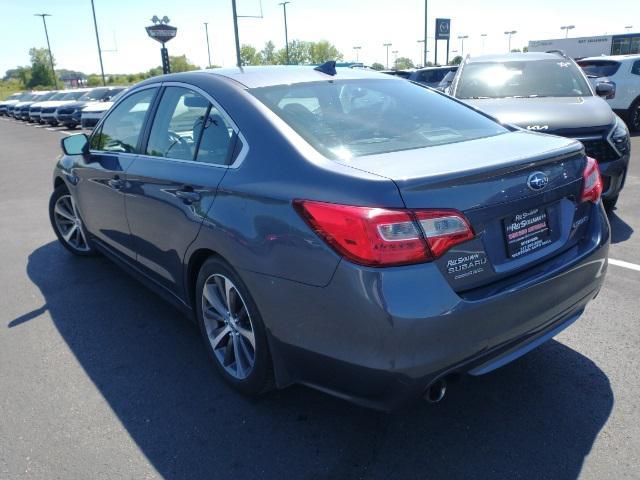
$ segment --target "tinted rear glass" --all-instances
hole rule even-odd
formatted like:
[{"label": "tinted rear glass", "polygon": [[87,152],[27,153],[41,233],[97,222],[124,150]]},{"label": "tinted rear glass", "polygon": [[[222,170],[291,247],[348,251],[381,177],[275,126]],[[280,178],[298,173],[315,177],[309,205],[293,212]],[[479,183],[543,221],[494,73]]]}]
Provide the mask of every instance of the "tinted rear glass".
[{"label": "tinted rear glass", "polygon": [[504,127],[469,108],[444,96],[409,82],[394,80],[378,80],[370,79],[303,83],[256,88],[249,91],[278,115],[314,147],[329,158],[346,160],[353,157],[427,147],[492,136],[507,132]]},{"label": "tinted rear glass", "polygon": [[620,63],[615,61],[595,60],[597,61],[582,61],[578,62],[578,63],[584,71],[587,76],[594,78],[605,77],[614,75],[620,67]]},{"label": "tinted rear glass", "polygon": [[470,63],[464,66],[456,88],[455,97],[464,99],[487,98],[522,97],[561,97],[592,96],[591,90],[582,73],[574,63],[561,58],[556,59],[523,61],[493,62],[484,62]]}]

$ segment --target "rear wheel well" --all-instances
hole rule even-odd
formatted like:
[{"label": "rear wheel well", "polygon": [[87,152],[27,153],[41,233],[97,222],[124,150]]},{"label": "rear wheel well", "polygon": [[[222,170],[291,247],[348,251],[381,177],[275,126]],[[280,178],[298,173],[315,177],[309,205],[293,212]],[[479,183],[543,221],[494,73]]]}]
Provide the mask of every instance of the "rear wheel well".
[{"label": "rear wheel well", "polygon": [[196,301],[196,285],[199,272],[201,267],[206,260],[211,257],[216,257],[223,258],[213,250],[204,248],[196,251],[190,257],[187,269],[187,291],[188,299],[195,313]]}]

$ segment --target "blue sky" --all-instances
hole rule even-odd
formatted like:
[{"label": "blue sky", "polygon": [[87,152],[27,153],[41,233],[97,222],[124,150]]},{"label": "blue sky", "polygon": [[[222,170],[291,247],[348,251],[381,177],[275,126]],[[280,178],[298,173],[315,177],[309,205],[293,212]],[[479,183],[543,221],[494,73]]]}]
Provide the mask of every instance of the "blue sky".
[{"label": "blue sky", "polygon": [[[484,48],[485,53],[504,52],[508,49],[504,30],[518,30],[512,41],[512,47],[523,47],[529,40],[561,37],[560,25],[575,24],[571,37],[624,32],[624,26],[636,23],[632,31],[640,31],[640,0],[619,0],[611,4],[613,8],[603,8],[603,2],[594,0],[538,0],[534,2],[521,0],[429,0],[429,26],[431,36],[435,17],[452,18],[452,50],[462,50],[457,35],[468,35],[464,53],[479,54],[483,51],[480,33],[487,33]],[[171,55],[185,54],[195,65],[206,66],[207,56],[203,22],[208,21],[213,63],[232,66],[235,58],[230,0],[94,0],[97,12],[106,73],[122,73],[146,70],[160,63],[159,44],[148,38],[144,29],[153,15],[168,16],[178,29],[178,36],[167,45]],[[336,44],[348,60],[354,59],[353,46],[360,45],[360,61],[385,63],[384,42],[393,42],[392,50],[398,50],[398,55],[418,60],[420,47],[417,41],[423,34],[424,0],[293,0],[288,6],[289,39],[314,40],[326,39]],[[90,73],[99,71],[90,0],[2,0],[3,27],[0,31],[0,73],[15,66],[28,64],[29,47],[46,45],[41,19],[33,13],[51,13],[47,20],[52,49],[58,67],[84,71]],[[279,47],[284,45],[282,10],[277,0],[262,0],[263,19],[239,19],[240,41],[261,47],[270,38]],[[239,14],[256,15],[260,13],[260,0],[237,0]],[[430,59],[433,55],[433,41],[429,40]],[[442,42],[440,52],[445,50]]]}]

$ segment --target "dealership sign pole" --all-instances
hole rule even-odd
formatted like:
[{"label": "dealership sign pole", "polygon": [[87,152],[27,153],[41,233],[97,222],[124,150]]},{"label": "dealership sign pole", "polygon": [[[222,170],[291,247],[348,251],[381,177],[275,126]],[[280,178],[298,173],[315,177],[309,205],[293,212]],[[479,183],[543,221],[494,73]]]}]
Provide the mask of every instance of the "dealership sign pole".
[{"label": "dealership sign pole", "polygon": [[437,52],[438,40],[446,40],[447,44],[446,63],[447,65],[449,62],[449,53],[450,31],[450,26],[451,20],[442,18],[436,18],[435,47],[435,55],[434,62],[437,66]]},{"label": "dealership sign pole", "polygon": [[154,17],[150,20],[155,24],[145,28],[149,37],[161,43],[162,44],[161,53],[163,73],[164,74],[172,73],[170,71],[170,65],[168,51],[165,47],[165,43],[175,37],[177,32],[177,28],[169,25],[169,19],[166,15],[161,19],[154,15]]}]

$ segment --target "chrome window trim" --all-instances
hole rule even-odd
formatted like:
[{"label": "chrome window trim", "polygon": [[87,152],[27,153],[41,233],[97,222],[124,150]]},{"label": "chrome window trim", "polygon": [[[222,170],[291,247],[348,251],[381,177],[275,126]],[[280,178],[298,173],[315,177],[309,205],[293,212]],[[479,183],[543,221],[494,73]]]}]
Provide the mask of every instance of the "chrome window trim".
[{"label": "chrome window trim", "polygon": [[242,142],[242,148],[237,157],[232,164],[224,165],[213,164],[191,160],[177,159],[169,157],[158,157],[141,153],[141,156],[153,158],[158,158],[168,160],[175,162],[210,166],[216,168],[237,169],[245,159],[249,151],[249,144],[237,125],[223,107],[204,90],[194,85],[182,82],[171,81],[169,82],[162,82],[162,87],[172,87],[170,86],[185,88],[193,91],[201,95],[211,103],[220,113],[225,121],[229,123],[235,133]]}]

